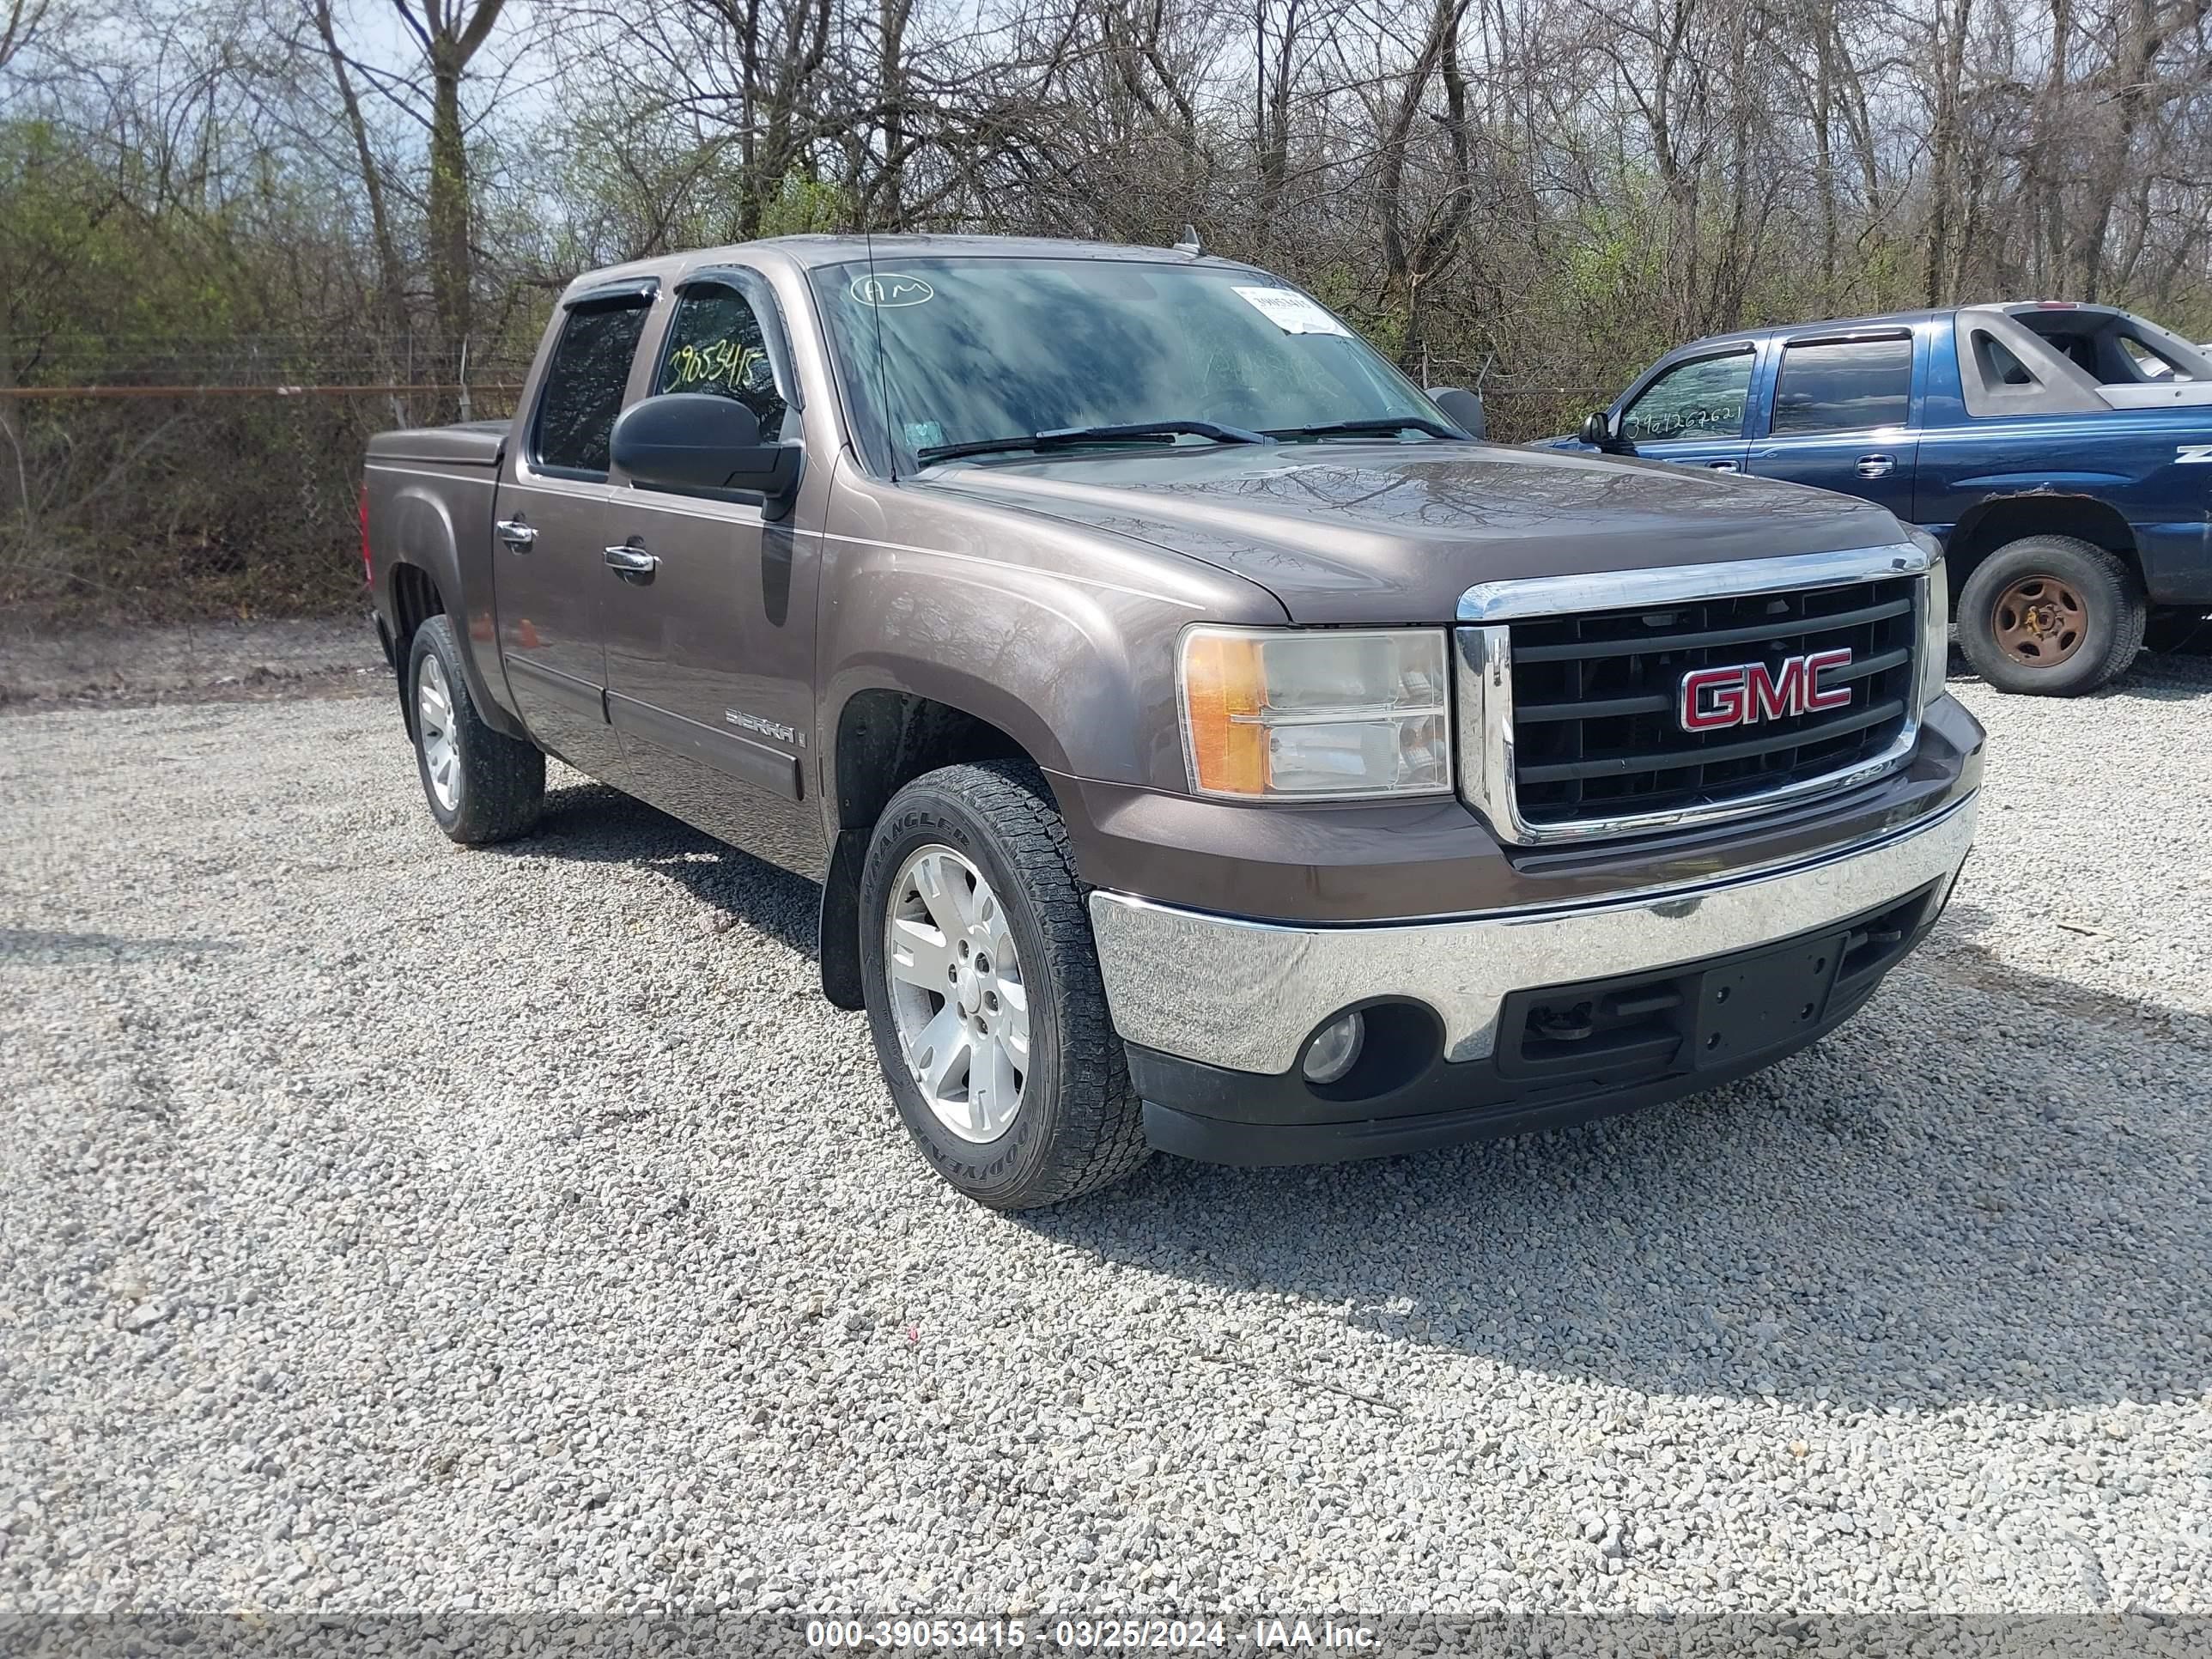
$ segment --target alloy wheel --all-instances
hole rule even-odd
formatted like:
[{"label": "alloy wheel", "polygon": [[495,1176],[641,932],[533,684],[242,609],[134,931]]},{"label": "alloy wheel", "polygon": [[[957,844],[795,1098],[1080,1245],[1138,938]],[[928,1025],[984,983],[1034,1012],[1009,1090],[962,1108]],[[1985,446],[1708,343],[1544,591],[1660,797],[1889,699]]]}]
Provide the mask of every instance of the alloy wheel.
[{"label": "alloy wheel", "polygon": [[453,730],[453,714],[449,686],[438,656],[428,653],[422,656],[416,690],[416,726],[430,790],[441,811],[450,813],[456,810],[460,789],[459,744]]},{"label": "alloy wheel", "polygon": [[1030,1065],[1029,1002],[1021,963],[1002,902],[975,865],[950,847],[931,843],[909,855],[893,882],[884,925],[884,962],[891,1012],[905,1066],[933,1115],[950,1132],[971,1143],[995,1140],[1009,1128],[1021,1106]]}]

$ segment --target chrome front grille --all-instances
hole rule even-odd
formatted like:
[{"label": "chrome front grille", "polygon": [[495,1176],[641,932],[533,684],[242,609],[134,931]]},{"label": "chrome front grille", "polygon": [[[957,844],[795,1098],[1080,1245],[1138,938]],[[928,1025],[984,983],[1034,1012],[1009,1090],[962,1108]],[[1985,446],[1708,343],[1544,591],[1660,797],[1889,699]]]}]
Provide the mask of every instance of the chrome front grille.
[{"label": "chrome front grille", "polygon": [[[1927,555],[1910,545],[1825,555],[1479,586],[1465,597],[1458,639],[1462,793],[1504,839],[1522,843],[1612,835],[1742,815],[1861,784],[1902,763],[1917,734],[1917,643]],[[1750,676],[1764,719],[1688,730],[1682,706],[1686,675],[1723,680],[1737,667]],[[1772,696],[1795,677],[1835,706],[1782,708]],[[1800,672],[1789,665],[1809,658],[1821,666]]]}]

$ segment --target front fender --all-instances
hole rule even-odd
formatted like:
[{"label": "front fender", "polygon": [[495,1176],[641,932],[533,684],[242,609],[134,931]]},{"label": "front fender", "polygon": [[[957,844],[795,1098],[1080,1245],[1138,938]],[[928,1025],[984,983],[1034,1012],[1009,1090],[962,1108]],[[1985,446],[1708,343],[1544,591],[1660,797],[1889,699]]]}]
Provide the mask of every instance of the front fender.
[{"label": "front fender", "polygon": [[835,747],[842,710],[860,692],[884,689],[944,703],[999,727],[1048,772],[1178,791],[1186,786],[1176,688],[1176,647],[1183,628],[1200,620],[1283,623],[1288,617],[1273,596],[1241,577],[1110,533],[927,487],[862,482],[840,493],[824,541],[819,708],[825,786],[836,778]]},{"label": "front fender", "polygon": [[843,707],[863,690],[886,690],[933,700],[987,721],[1007,733],[1041,766],[1050,771],[1136,780],[1154,775],[1168,757],[1154,753],[1162,721],[1156,687],[1144,684],[1144,649],[1133,652],[1115,616],[1092,596],[1032,572],[995,568],[951,557],[908,556],[893,562],[861,558],[838,584],[837,626],[824,659],[836,665],[823,687],[821,728],[833,744]]}]

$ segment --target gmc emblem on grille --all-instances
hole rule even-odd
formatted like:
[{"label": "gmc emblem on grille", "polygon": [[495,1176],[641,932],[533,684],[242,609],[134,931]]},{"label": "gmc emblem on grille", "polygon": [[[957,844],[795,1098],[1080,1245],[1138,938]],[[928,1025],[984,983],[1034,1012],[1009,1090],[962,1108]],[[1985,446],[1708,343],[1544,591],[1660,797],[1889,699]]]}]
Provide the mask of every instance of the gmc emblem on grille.
[{"label": "gmc emblem on grille", "polygon": [[1680,684],[1679,714],[1681,727],[1689,732],[1710,731],[1845,707],[1852,701],[1850,685],[1823,687],[1820,681],[1826,672],[1850,664],[1854,655],[1850,648],[1838,648],[1786,658],[1771,669],[1762,662],[1702,668],[1686,672]]}]

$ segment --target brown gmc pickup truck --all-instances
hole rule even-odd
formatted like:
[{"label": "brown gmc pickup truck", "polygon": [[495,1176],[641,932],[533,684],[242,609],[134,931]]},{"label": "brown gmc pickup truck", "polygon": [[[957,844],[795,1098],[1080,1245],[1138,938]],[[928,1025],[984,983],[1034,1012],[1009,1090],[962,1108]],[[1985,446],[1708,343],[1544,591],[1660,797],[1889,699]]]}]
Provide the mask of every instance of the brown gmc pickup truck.
[{"label": "brown gmc pickup truck", "polygon": [[1854,1013],[1942,909],[1972,838],[1984,732],[1945,690],[1945,591],[1936,544],[1875,506],[1785,483],[1480,441],[1480,405],[1464,392],[1424,393],[1310,296],[1257,269],[1194,253],[1033,240],[804,237],[644,261],[581,277],[562,295],[512,422],[392,432],[369,447],[363,528],[374,605],[433,817],[464,843],[525,834],[540,806],[547,753],[822,885],[818,958],[825,995],[867,1014],[887,1085],[921,1153],[960,1191],[1000,1208],[1048,1204],[1121,1177],[1153,1149],[1246,1164],[1370,1156],[1568,1122],[1715,1085],[1800,1049]]}]

